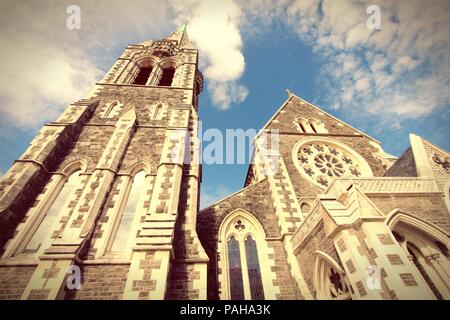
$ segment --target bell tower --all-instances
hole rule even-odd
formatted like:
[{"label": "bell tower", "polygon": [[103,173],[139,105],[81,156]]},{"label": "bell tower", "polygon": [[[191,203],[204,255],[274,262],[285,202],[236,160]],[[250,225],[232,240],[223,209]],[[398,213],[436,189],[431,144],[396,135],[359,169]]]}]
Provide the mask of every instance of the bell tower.
[{"label": "bell tower", "polygon": [[[198,96],[202,90],[203,77],[198,68],[198,50],[191,44],[184,26],[166,38],[128,46],[102,80],[96,83],[88,97],[69,105],[58,119],[45,125],[22,156],[16,161],[0,182],[0,217],[1,251],[0,282],[12,288],[8,295],[24,299],[75,299],[98,298],[131,299],[206,299],[207,258],[195,231],[200,179],[198,128]],[[81,281],[77,287],[76,275],[81,273]],[[20,280],[12,275],[20,274]]]}]

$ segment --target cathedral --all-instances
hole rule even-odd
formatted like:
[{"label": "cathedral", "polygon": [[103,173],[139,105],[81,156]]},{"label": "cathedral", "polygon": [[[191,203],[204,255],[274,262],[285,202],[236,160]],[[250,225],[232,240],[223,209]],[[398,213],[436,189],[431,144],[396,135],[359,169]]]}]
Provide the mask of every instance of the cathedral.
[{"label": "cathedral", "polygon": [[[203,77],[198,68],[198,52],[189,39],[184,27],[164,39],[129,45],[107,73],[94,87],[86,98],[68,105],[59,118],[44,125],[23,154],[0,180],[0,299],[74,299],[207,300],[414,299],[450,299],[450,154],[415,134],[410,134],[410,147],[398,158],[386,153],[377,140],[290,92],[286,100],[254,139],[253,157],[241,190],[199,211],[201,175],[198,98],[202,91]],[[267,132],[278,132],[278,148],[267,145]]]}]

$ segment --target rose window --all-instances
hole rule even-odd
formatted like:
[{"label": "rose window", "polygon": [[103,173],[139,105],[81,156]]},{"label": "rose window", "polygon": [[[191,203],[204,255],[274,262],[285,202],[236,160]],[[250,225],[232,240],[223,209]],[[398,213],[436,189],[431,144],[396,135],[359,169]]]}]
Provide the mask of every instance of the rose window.
[{"label": "rose window", "polygon": [[314,159],[314,164],[319,170],[321,172],[331,177],[336,176],[334,177],[339,177],[343,175],[345,171],[344,170],[343,165],[340,160],[336,157],[330,154],[329,154],[322,153],[317,155]]},{"label": "rose window", "polygon": [[296,164],[302,174],[322,187],[326,187],[330,185],[332,179],[342,177],[358,177],[362,176],[362,167],[367,166],[366,164],[362,164],[363,160],[359,159],[350,151],[336,145],[330,143],[315,142],[302,145],[297,151]]}]

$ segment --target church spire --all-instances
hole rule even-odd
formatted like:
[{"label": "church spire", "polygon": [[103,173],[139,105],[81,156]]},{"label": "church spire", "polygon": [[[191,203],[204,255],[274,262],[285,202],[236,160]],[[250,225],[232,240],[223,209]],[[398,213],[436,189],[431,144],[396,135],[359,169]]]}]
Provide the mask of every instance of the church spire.
[{"label": "church spire", "polygon": [[179,45],[187,44],[191,44],[187,34],[187,22],[186,22],[182,25],[167,38],[169,40],[175,40],[177,41]]},{"label": "church spire", "polygon": [[179,27],[177,31],[181,31],[183,34],[186,33],[187,29],[187,26],[188,22],[186,22],[181,26]]}]

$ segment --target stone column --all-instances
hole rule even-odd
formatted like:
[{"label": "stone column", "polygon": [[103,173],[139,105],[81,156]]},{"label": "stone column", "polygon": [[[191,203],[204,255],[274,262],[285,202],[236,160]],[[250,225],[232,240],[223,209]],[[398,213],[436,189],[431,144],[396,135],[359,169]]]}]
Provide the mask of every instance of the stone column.
[{"label": "stone column", "polygon": [[166,294],[170,264],[173,252],[173,244],[175,225],[177,219],[180,189],[183,173],[183,162],[185,154],[185,141],[188,133],[187,131],[191,105],[177,105],[171,109],[169,121],[165,136],[165,140],[150,203],[149,211],[142,224],[132,253],[130,270],[127,280],[123,299],[164,299]]},{"label": "stone column", "polygon": [[170,290],[166,298],[173,299],[187,299],[191,300],[196,299],[207,300],[207,266],[209,259],[200,242],[196,230],[196,224],[197,218],[200,180],[200,167],[199,163],[200,151],[200,142],[197,136],[198,126],[198,117],[196,112],[192,107],[189,128],[190,135],[189,139],[186,143],[186,154],[180,198],[178,209],[178,216],[175,229],[174,250],[174,257],[170,279]]},{"label": "stone column", "polygon": [[295,193],[294,189],[285,165],[283,158],[279,155],[277,150],[271,149],[266,149],[261,147],[261,143],[257,143],[256,158],[255,163],[258,176],[267,176],[271,192],[271,196],[275,211],[282,240],[283,246],[292,277],[295,281],[301,293],[305,299],[313,299],[302,274],[295,256],[291,241],[292,236],[302,221],[301,212]]}]

